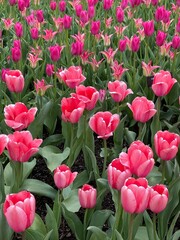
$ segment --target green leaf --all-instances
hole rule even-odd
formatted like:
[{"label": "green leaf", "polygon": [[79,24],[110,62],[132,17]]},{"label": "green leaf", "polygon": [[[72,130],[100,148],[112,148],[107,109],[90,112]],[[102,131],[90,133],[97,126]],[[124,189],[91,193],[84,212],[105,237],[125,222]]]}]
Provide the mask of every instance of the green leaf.
[{"label": "green leaf", "polygon": [[61,151],[57,147],[50,145],[39,149],[39,154],[44,158],[47,160],[47,166],[50,170],[52,173],[54,169],[55,169],[69,156],[70,150],[69,148],[65,148],[63,152],[61,154]]},{"label": "green leaf", "polygon": [[49,231],[53,230],[50,237],[51,240],[59,240],[58,226],[57,225],[56,219],[53,212],[50,207],[46,204],[47,212],[47,214],[45,218],[46,226],[48,231]]},{"label": "green leaf", "polygon": [[45,240],[50,240],[50,238],[52,234],[53,230],[52,230],[48,232],[44,239]]},{"label": "green leaf", "polygon": [[125,240],[121,237],[123,236],[116,230],[115,229],[116,239],[117,240]]},{"label": "green leaf", "polygon": [[60,144],[63,140],[64,142],[64,139],[62,135],[63,134],[53,134],[55,135],[51,135],[44,140],[43,139],[43,144],[42,142],[41,147],[43,147],[49,145],[55,145]]},{"label": "green leaf", "polygon": [[154,166],[152,170],[148,175],[147,177],[149,185],[152,186],[153,186],[160,183],[161,179],[162,179],[162,175],[159,171],[157,166]]},{"label": "green leaf", "polygon": [[142,225],[143,219],[143,214],[136,214],[138,215],[134,218],[133,223],[133,235],[135,238],[135,236],[140,225]]},{"label": "green leaf", "polygon": [[[3,204],[1,204],[0,207],[0,240],[10,240],[12,239],[13,232],[12,230],[9,226],[7,222],[3,213]],[[6,239],[5,238],[6,236]]]},{"label": "green leaf", "polygon": [[57,192],[54,188],[47,184],[39,180],[35,179],[26,179],[22,185],[20,190],[26,190],[39,195],[48,197],[52,199],[55,199],[56,193]]},{"label": "green leaf", "polygon": [[46,228],[43,221],[39,215],[37,214],[35,214],[35,218],[33,223],[29,229],[33,231],[37,231],[41,233],[42,235],[46,235]]},{"label": "green leaf", "polygon": [[57,104],[53,102],[52,101],[51,108],[50,107],[49,111],[44,121],[44,123],[48,128],[49,133],[52,134],[53,134],[54,131],[56,126],[57,118],[58,114],[60,110],[58,104]]},{"label": "green leaf", "polygon": [[6,185],[11,186],[12,186],[12,185],[14,182],[14,177],[12,171],[12,167],[11,169],[10,161],[6,166],[4,170],[4,180],[6,184]]},{"label": "green leaf", "polygon": [[66,208],[68,211],[73,212],[78,212],[81,206],[80,205],[78,195],[78,189],[73,189],[75,190],[72,190],[68,198],[63,201],[62,203]]},{"label": "green leaf", "polygon": [[179,240],[180,238],[180,230],[179,230],[175,232],[173,236],[172,240]]},{"label": "green leaf", "polygon": [[96,238],[92,237],[91,236],[90,240],[93,240],[91,239],[96,240],[94,239],[98,240],[102,239],[106,240],[109,239],[107,235],[107,234],[97,227],[93,226],[91,226],[87,228],[87,230],[92,232],[95,237]]},{"label": "green leaf", "polygon": [[172,238],[173,233],[175,225],[179,217],[180,213],[180,212],[178,212],[173,219],[173,220],[169,228],[167,235],[167,240],[171,240]]},{"label": "green leaf", "polygon": [[147,235],[148,233],[149,240],[154,240],[153,225],[153,223],[150,217],[149,216],[149,215],[146,210],[143,214],[146,227]]},{"label": "green leaf", "polygon": [[82,223],[76,214],[67,210],[65,206],[62,206],[63,217],[64,217],[68,225],[74,234],[76,238],[76,240],[82,240],[83,238],[83,225]]},{"label": "green leaf", "polygon": [[4,202],[5,198],[5,194],[4,183],[4,173],[2,164],[0,161],[0,203]]},{"label": "green leaf", "polygon": [[147,228],[142,226],[138,228],[135,238],[135,240],[143,240],[141,239],[146,240],[150,240],[147,233]]},{"label": "green leaf", "polygon": [[87,183],[89,178],[88,174],[86,170],[82,171],[82,172],[78,174],[73,183],[73,184],[72,188],[75,189],[79,188],[80,187],[86,183]]},{"label": "green leaf", "polygon": [[28,240],[38,240],[36,239],[40,240],[44,240],[44,236],[39,232],[31,229],[27,229],[25,233],[25,239]]},{"label": "green leaf", "polygon": [[136,137],[136,133],[132,131],[128,131],[130,130],[127,128],[124,129],[125,134],[125,138],[126,140],[129,145],[134,141]]},{"label": "green leaf", "polygon": [[28,177],[31,173],[36,164],[36,159],[32,159],[34,160],[23,163],[23,180],[27,179]]}]

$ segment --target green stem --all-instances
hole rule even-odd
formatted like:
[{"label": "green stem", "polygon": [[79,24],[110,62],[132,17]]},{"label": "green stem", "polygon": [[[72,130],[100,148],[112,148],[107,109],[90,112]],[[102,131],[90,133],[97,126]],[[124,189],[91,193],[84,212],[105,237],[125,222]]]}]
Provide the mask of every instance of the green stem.
[{"label": "green stem", "polygon": [[86,235],[88,224],[88,216],[87,218],[89,210],[90,209],[86,209],[85,212],[84,219],[83,227],[84,226],[83,236],[84,234],[83,239],[85,240],[86,239]]},{"label": "green stem", "polygon": [[164,160],[161,160],[162,172],[162,178],[161,182],[163,185],[165,178],[165,169],[166,165],[165,167],[166,163]]},{"label": "green stem", "polygon": [[116,229],[117,231],[119,230],[118,227],[121,220],[122,212],[122,207],[119,195],[118,193],[117,205],[115,217],[115,222],[113,228],[112,238],[110,239],[115,240],[116,240]]},{"label": "green stem", "polygon": [[174,58],[172,64],[172,70],[171,71],[173,76],[174,76],[176,64],[177,50],[175,50],[174,54]]},{"label": "green stem", "polygon": [[57,222],[57,226],[60,227],[61,221],[61,210],[62,196],[62,191],[60,190],[58,190],[59,198],[59,202],[58,215]]},{"label": "green stem", "polygon": [[69,158],[67,162],[67,164],[70,168],[72,163],[70,161],[72,153],[73,142],[74,138],[74,124],[71,123],[70,126],[71,130],[71,134],[70,147],[70,153]]},{"label": "green stem", "polygon": [[156,235],[156,213],[153,213],[153,230],[154,236],[154,240],[157,240]]},{"label": "green stem", "polygon": [[11,165],[13,173],[14,179],[14,185],[12,187],[12,192],[18,192],[20,187],[22,183],[23,175],[23,163],[15,161],[11,161]]},{"label": "green stem", "polygon": [[158,97],[157,102],[156,108],[157,110],[157,114],[156,112],[157,116],[156,130],[157,131],[161,129],[160,122],[160,115],[161,101],[161,97]]},{"label": "green stem", "polygon": [[129,240],[133,240],[133,225],[134,215],[132,214],[130,214],[129,225],[128,239]]},{"label": "green stem", "polygon": [[104,145],[104,159],[103,168],[102,177],[105,177],[105,173],[107,161],[107,143],[106,139],[103,139]]}]

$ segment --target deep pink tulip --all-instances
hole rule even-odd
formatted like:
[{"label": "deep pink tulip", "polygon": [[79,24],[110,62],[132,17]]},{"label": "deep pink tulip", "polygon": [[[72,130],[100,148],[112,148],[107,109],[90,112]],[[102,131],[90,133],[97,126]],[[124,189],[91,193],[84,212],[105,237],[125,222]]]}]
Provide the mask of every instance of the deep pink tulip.
[{"label": "deep pink tulip", "polygon": [[79,9],[80,13],[80,19],[84,24],[88,22],[89,19],[88,12],[87,10],[82,10],[80,11]]},{"label": "deep pink tulip", "polygon": [[33,155],[38,152],[40,146],[42,142],[42,139],[35,139],[33,140],[31,133],[28,131],[20,131],[22,132],[17,131],[12,134],[9,134],[8,137],[8,142],[6,147],[10,156],[11,160],[21,162],[27,162],[30,158]]},{"label": "deep pink tulip", "polygon": [[44,21],[44,14],[43,10],[37,10],[36,13],[37,20],[40,24],[41,23]]},{"label": "deep pink tulip", "polygon": [[95,7],[93,6],[89,6],[88,9],[88,15],[89,19],[90,19],[94,18],[95,14]]},{"label": "deep pink tulip", "polygon": [[98,135],[98,138],[101,138],[106,139],[113,135],[114,130],[115,131],[119,124],[120,120],[120,118],[118,114],[112,114],[111,112],[105,111],[107,112],[98,112],[91,117],[89,121],[89,125],[92,130]]},{"label": "deep pink tulip", "polygon": [[127,87],[126,83],[122,81],[117,80],[113,82],[108,82],[108,89],[110,94],[112,98],[115,102],[120,102],[124,100],[127,96],[128,95],[133,93],[131,89],[127,89]]},{"label": "deep pink tulip", "polygon": [[80,119],[84,111],[85,107],[85,103],[77,98],[73,97],[67,98],[64,97],[61,101],[61,108],[62,114],[61,116],[63,121],[68,122],[66,121],[73,123],[77,123]]},{"label": "deep pink tulip", "polygon": [[50,8],[53,12],[54,10],[55,12],[57,5],[56,1],[51,1],[50,4]]},{"label": "deep pink tulip", "polygon": [[31,38],[35,40],[38,39],[39,35],[39,30],[35,27],[30,30]]},{"label": "deep pink tulip", "polygon": [[132,174],[129,169],[129,168],[122,164],[119,158],[116,158],[110,163],[107,169],[108,182],[109,184],[112,188],[118,190],[119,192],[124,184],[125,180],[131,176]]},{"label": "deep pink tulip", "polygon": [[167,161],[173,159],[176,155],[178,151],[178,148],[180,144],[180,137],[178,134],[172,133],[168,131],[159,131],[155,134],[154,139],[154,144],[156,153],[162,160],[166,160]]},{"label": "deep pink tulip", "polygon": [[166,208],[168,201],[168,197],[169,195],[168,190],[166,186],[161,184],[158,184],[150,188],[150,195],[148,207],[152,212],[157,213],[161,212],[162,211]]},{"label": "deep pink tulip", "polygon": [[19,131],[24,129],[28,127],[34,120],[36,112],[37,112],[37,108],[35,107],[28,110],[28,109],[24,103],[18,102],[17,103],[8,105],[4,109],[5,123],[10,127],[14,129]]},{"label": "deep pink tulip", "polygon": [[21,60],[22,54],[21,49],[17,47],[13,47],[12,49],[11,47],[11,53],[13,62],[17,62]]},{"label": "deep pink tulip", "polygon": [[66,1],[62,0],[59,2],[59,9],[61,12],[65,12],[66,10]]},{"label": "deep pink tulip", "polygon": [[176,4],[179,8],[180,6],[180,0],[176,0]]},{"label": "deep pink tulip", "polygon": [[16,22],[18,23],[15,23],[14,28],[16,36],[20,38],[23,36],[23,26],[20,22]]},{"label": "deep pink tulip", "polygon": [[7,144],[8,140],[8,136],[4,134],[0,134],[0,156],[2,154]]},{"label": "deep pink tulip", "polygon": [[178,21],[176,25],[176,30],[179,34],[180,32],[180,18],[179,16]]},{"label": "deep pink tulip", "polygon": [[61,55],[61,52],[63,48],[62,47],[58,45],[53,45],[55,46],[51,46],[49,47],[50,55],[51,60],[55,62],[59,60]]},{"label": "deep pink tulip", "polygon": [[154,6],[157,6],[158,5],[158,1],[160,0],[151,0],[151,4]]},{"label": "deep pink tulip", "polygon": [[124,10],[128,5],[128,0],[122,0],[120,4],[121,4],[121,8]]},{"label": "deep pink tulip", "polygon": [[82,73],[82,68],[79,66],[72,66],[67,69],[65,69],[59,73],[60,77],[68,87],[73,88],[74,88],[79,85],[86,79],[84,75]]},{"label": "deep pink tulip", "polygon": [[25,4],[25,7],[28,8],[30,7],[30,0],[24,0]]},{"label": "deep pink tulip", "polygon": [[96,21],[92,21],[91,24],[91,30],[90,28],[91,34],[95,35],[99,33],[100,29],[101,22],[100,21],[100,20]]},{"label": "deep pink tulip", "polygon": [[133,52],[137,52],[139,50],[140,46],[140,38],[138,36],[134,35],[132,38],[131,43],[131,49]]},{"label": "deep pink tulip", "polygon": [[75,9],[77,17],[80,17],[81,13],[81,12],[83,9],[83,8],[82,4],[77,4],[75,7]]},{"label": "deep pink tulip", "polygon": [[18,40],[14,40],[13,43],[13,48],[17,48],[21,49],[21,40],[19,38]]},{"label": "deep pink tulip", "polygon": [[159,45],[159,47],[163,45],[165,41],[167,34],[164,32],[160,30],[158,30],[158,32],[156,36],[156,43],[158,47]]},{"label": "deep pink tulip", "polygon": [[113,1],[115,0],[103,0],[103,6],[104,10],[108,10],[111,9],[111,8],[113,4]]},{"label": "deep pink tulip", "polygon": [[155,20],[158,22],[162,21],[164,16],[165,8],[164,6],[160,6],[159,8],[158,6],[155,12]]},{"label": "deep pink tulip", "polygon": [[144,32],[146,36],[150,36],[153,35],[154,31],[154,20],[149,21],[143,22],[143,24]]},{"label": "deep pink tulip", "polygon": [[124,52],[126,49],[127,42],[126,39],[122,39],[119,41],[119,45],[118,45],[120,52]]},{"label": "deep pink tulip", "polygon": [[32,225],[33,222],[35,217],[35,199],[34,197],[30,192],[26,191],[20,191],[22,192],[7,195],[4,203],[3,210],[4,214],[9,225],[15,232],[20,233],[18,232],[23,232]]},{"label": "deep pink tulip", "polygon": [[99,93],[94,87],[88,86],[87,87],[83,85],[80,85],[76,87],[76,92],[75,94],[71,94],[71,96],[73,96],[77,97],[77,98],[85,103],[85,109],[90,110],[94,109],[95,106],[99,98]]},{"label": "deep pink tulip", "polygon": [[179,49],[180,47],[180,36],[176,35],[175,35],[172,40],[172,48],[177,49]]},{"label": "deep pink tulip", "polygon": [[160,72],[156,73],[154,76],[152,87],[152,89],[155,95],[158,96],[165,96],[169,93],[173,86],[177,81],[175,78],[172,78],[171,73],[168,71],[160,70]]},{"label": "deep pink tulip", "polygon": [[63,164],[61,165],[54,170],[54,179],[55,185],[56,185],[58,189],[63,189],[67,187],[72,184],[76,177],[78,173],[76,172],[71,172],[70,168],[67,165]]},{"label": "deep pink tulip", "polygon": [[7,72],[11,69],[7,68],[2,68],[1,73],[1,79],[4,83],[5,81],[5,77],[6,73],[9,73]]},{"label": "deep pink tulip", "polygon": [[68,15],[64,15],[63,20],[63,25],[64,29],[68,29],[71,28],[72,21],[72,17],[71,17]]},{"label": "deep pink tulip", "polygon": [[17,1],[18,0],[9,0],[10,7],[11,6],[12,6],[16,5]]},{"label": "deep pink tulip", "polygon": [[154,116],[157,111],[154,107],[155,107],[153,102],[149,100],[145,97],[137,97],[133,100],[132,104],[127,104],[128,106],[131,110],[132,111],[134,120],[144,123],[148,121]]},{"label": "deep pink tulip", "polygon": [[129,0],[131,7],[134,7],[132,8],[139,6],[142,2],[142,0]]},{"label": "deep pink tulip", "polygon": [[22,12],[23,10],[24,12],[25,6],[25,1],[23,0],[18,0],[18,10]]},{"label": "deep pink tulip", "polygon": [[22,71],[16,70],[9,70],[5,75],[5,81],[7,86],[9,90],[9,91],[14,92],[22,92],[22,91],[24,87],[24,78],[21,72]]},{"label": "deep pink tulip", "polygon": [[153,169],[154,165],[153,152],[151,148],[142,142],[138,140],[133,142],[128,149],[128,153],[122,152],[119,157],[123,165],[127,166],[130,170],[132,174],[134,174],[139,177],[146,177],[150,172]]},{"label": "deep pink tulip", "polygon": [[165,23],[171,22],[170,21],[170,19],[171,11],[165,10],[164,12],[162,21]]},{"label": "deep pink tulip", "polygon": [[78,56],[82,54],[84,49],[84,43],[80,41],[75,41],[77,42],[73,42],[71,46],[71,54],[74,56]]},{"label": "deep pink tulip", "polygon": [[96,203],[97,192],[95,188],[94,188],[88,184],[84,184],[82,188],[78,190],[78,195],[80,204],[82,208],[90,209],[95,207]]},{"label": "deep pink tulip", "polygon": [[124,20],[124,12],[122,8],[121,7],[117,7],[116,10],[116,18],[119,23],[122,23]]},{"label": "deep pink tulip", "polygon": [[122,205],[125,211],[132,214],[133,213],[140,213],[144,212],[147,208],[149,200],[149,189],[147,180],[144,178],[134,179],[136,178],[129,178],[125,181],[124,185],[121,190],[121,199]]},{"label": "deep pink tulip", "polygon": [[52,64],[47,64],[46,67],[46,72],[47,76],[52,76],[54,73],[54,65]]}]

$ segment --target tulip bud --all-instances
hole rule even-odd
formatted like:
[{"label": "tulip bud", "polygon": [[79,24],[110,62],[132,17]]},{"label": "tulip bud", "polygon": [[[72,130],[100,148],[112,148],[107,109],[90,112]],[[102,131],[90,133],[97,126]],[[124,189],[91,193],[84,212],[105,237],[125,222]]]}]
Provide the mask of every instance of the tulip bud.
[{"label": "tulip bud", "polygon": [[89,208],[94,208],[96,204],[96,198],[97,194],[96,189],[91,186],[88,184],[84,184],[82,188],[78,190],[79,201],[82,208],[86,208],[91,209]]}]

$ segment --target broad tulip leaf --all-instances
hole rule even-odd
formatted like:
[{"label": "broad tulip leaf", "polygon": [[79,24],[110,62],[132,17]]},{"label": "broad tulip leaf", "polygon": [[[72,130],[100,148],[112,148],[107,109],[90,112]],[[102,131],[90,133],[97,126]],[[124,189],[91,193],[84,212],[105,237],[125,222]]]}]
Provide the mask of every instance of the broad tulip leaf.
[{"label": "broad tulip leaf", "polygon": [[82,171],[82,172],[78,174],[73,183],[73,184],[72,188],[75,189],[79,188],[80,187],[86,183],[88,182],[89,178],[88,174],[86,170]]},{"label": "broad tulip leaf", "polygon": [[125,240],[121,237],[123,236],[116,230],[115,229],[116,239],[117,240]]},{"label": "broad tulip leaf", "polygon": [[10,240],[12,239],[13,231],[9,226],[7,222],[3,213],[3,204],[1,204],[0,207],[0,240],[5,240],[5,236],[6,238],[6,240]]},{"label": "broad tulip leaf", "polygon": [[179,217],[180,213],[180,212],[178,212],[173,219],[173,220],[169,228],[167,235],[167,240],[172,239],[172,237],[175,225]]},{"label": "broad tulip leaf", "polygon": [[53,212],[50,207],[46,204],[47,212],[47,214],[45,218],[46,226],[48,231],[49,231],[53,230],[52,234],[51,232],[50,240],[59,240],[58,226],[57,225],[56,219]]},{"label": "broad tulip leaf", "polygon": [[53,231],[54,230],[52,230],[48,232],[44,239],[45,240],[50,240],[51,235]]},{"label": "broad tulip leaf", "polygon": [[41,233],[41,234],[45,236],[46,234],[46,228],[44,223],[40,216],[37,214],[35,214],[35,218],[33,223],[29,229],[31,229],[33,231],[37,231]]},{"label": "broad tulip leaf", "polygon": [[4,173],[2,164],[0,161],[0,203],[4,202],[5,198],[5,194],[4,183]]},{"label": "broad tulip leaf", "polygon": [[73,212],[78,212],[81,206],[80,205],[78,195],[78,191],[79,190],[76,189],[72,190],[68,198],[64,200],[62,204],[65,206],[68,211]]},{"label": "broad tulip leaf", "polygon": [[54,169],[55,169],[60,165],[61,165],[64,160],[69,156],[70,150],[69,148],[65,148],[63,152],[61,153],[60,149],[54,146],[50,145],[39,149],[39,154],[44,158],[47,160],[47,166],[50,170],[52,173]]},{"label": "broad tulip leaf", "polygon": [[107,234],[97,227],[93,226],[91,226],[87,228],[87,230],[92,232],[93,234],[90,239],[90,240],[94,239],[92,240],[100,240],[98,239],[108,240],[109,239]]},{"label": "broad tulip leaf", "polygon": [[179,240],[180,238],[180,230],[179,230],[175,232],[173,236],[172,240]]},{"label": "broad tulip leaf", "polygon": [[147,233],[147,228],[145,227],[139,227],[136,234],[135,239],[136,240],[143,240],[141,239],[146,240],[150,240]]},{"label": "broad tulip leaf", "polygon": [[31,173],[36,164],[36,159],[32,159],[34,160],[23,163],[23,178],[24,180],[28,178],[28,177]]},{"label": "broad tulip leaf", "polygon": [[60,111],[59,108],[58,104],[57,104],[53,102],[52,101],[52,105],[50,110],[49,111],[49,112],[44,121],[44,123],[47,127],[50,134],[53,134],[54,131],[56,126],[57,118],[59,111]]},{"label": "broad tulip leaf", "polygon": [[129,145],[134,141],[136,137],[136,133],[132,131],[128,131],[130,130],[127,128],[124,129],[124,130],[126,141],[127,141]]},{"label": "broad tulip leaf", "polygon": [[44,240],[44,238],[43,234],[37,231],[31,229],[27,229],[25,235],[25,239],[28,240],[38,240],[36,239],[40,240]]},{"label": "broad tulip leaf", "polygon": [[41,196],[45,196],[51,198],[51,199],[55,199],[56,193],[57,191],[51,186],[39,180],[35,179],[26,179],[22,185],[20,190],[26,190],[39,195]]}]

